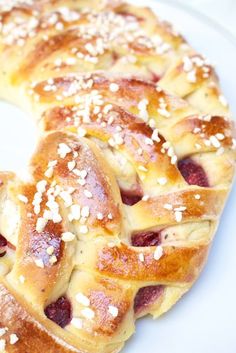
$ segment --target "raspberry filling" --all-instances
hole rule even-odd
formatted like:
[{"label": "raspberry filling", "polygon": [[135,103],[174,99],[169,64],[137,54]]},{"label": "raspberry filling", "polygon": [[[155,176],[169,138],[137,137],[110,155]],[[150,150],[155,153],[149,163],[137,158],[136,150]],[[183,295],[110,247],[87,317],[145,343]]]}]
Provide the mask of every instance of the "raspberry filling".
[{"label": "raspberry filling", "polygon": [[160,231],[158,232],[145,232],[134,234],[132,235],[131,242],[132,245],[137,247],[156,246],[160,244],[161,242],[161,233]]},{"label": "raspberry filling", "polygon": [[60,298],[56,301],[57,302],[52,303],[46,307],[45,311],[45,315],[51,320],[63,328],[65,327],[71,322],[72,318],[72,310],[70,301],[65,297],[64,296]]},{"label": "raspberry filling", "polygon": [[131,206],[135,204],[141,200],[142,198],[142,194],[141,196],[140,192],[137,192],[125,190],[120,189],[120,190],[122,201],[125,205]]},{"label": "raspberry filling", "polygon": [[139,289],[134,300],[134,310],[136,314],[139,313],[144,310],[149,306],[155,302],[162,294],[164,290],[164,286],[162,285],[158,285],[154,286],[149,286]]},{"label": "raspberry filling", "polygon": [[202,166],[196,163],[192,160],[192,159],[188,158],[178,162],[178,167],[182,175],[186,181],[189,185],[197,185],[201,187],[209,187],[209,184],[207,176]]},{"label": "raspberry filling", "polygon": [[152,82],[157,83],[159,81],[160,81],[161,78],[162,77],[153,72],[151,72],[151,78]]},{"label": "raspberry filling", "polygon": [[0,257],[3,257],[6,253],[7,244],[8,244],[6,239],[0,234]]}]

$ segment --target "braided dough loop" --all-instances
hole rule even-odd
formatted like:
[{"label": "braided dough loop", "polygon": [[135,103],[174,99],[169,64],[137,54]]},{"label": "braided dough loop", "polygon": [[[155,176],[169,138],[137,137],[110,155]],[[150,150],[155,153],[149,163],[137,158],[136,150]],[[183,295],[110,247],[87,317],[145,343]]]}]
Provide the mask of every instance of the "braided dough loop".
[{"label": "braided dough loop", "polygon": [[[0,95],[33,115],[40,131],[39,143],[30,163],[29,180],[22,181],[12,173],[0,172],[0,232],[3,237],[0,243],[0,298],[0,328],[6,327],[0,342],[7,353],[33,352],[63,353],[70,352],[105,353],[118,352],[134,331],[135,319],[149,313],[156,317],[167,311],[193,284],[203,268],[226,199],[232,185],[235,163],[235,139],[228,106],[220,90],[217,77],[209,62],[193,50],[169,24],[160,20],[147,8],[139,8],[119,1],[26,0],[9,2],[1,8],[0,23]],[[188,170],[198,170],[198,179],[188,175]]]}]

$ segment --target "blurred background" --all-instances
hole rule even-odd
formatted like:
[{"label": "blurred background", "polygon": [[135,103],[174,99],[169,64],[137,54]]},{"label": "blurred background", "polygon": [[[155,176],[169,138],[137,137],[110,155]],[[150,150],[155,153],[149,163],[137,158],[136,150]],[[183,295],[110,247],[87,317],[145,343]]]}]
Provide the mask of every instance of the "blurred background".
[{"label": "blurred background", "polygon": [[172,2],[184,4],[197,10],[207,16],[216,21],[224,27],[229,31],[236,37],[236,0],[173,0]]}]

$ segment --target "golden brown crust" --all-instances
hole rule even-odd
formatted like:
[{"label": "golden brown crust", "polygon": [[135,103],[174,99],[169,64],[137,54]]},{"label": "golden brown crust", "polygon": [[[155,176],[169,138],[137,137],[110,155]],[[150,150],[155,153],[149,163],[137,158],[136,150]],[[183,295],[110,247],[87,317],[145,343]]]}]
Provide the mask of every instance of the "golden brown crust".
[{"label": "golden brown crust", "polygon": [[[182,191],[173,192],[169,194],[165,194],[155,198],[150,199],[147,201],[141,201],[132,207],[129,211],[129,215],[131,222],[131,228],[134,230],[138,230],[147,229],[156,226],[162,227],[168,225],[177,224],[175,210],[182,206],[184,210],[182,214],[181,222],[194,222],[206,220],[212,220],[217,219],[218,215],[222,210],[222,199],[226,197],[227,193],[227,190],[212,190],[199,188],[197,189],[189,189]],[[146,215],[145,220],[141,220],[141,213]],[[171,209],[163,207],[166,205],[172,205]]]},{"label": "golden brown crust", "polygon": [[[54,353],[56,351],[60,353],[77,352],[82,352],[66,344],[60,339],[52,334],[45,326],[45,322],[38,320],[36,312],[30,314],[21,303],[17,299],[12,292],[1,283],[0,288],[0,299],[1,303],[0,310],[0,323],[1,327],[8,327],[7,336],[8,343],[7,346],[7,352],[12,353],[16,353],[27,352],[30,346],[30,351],[37,353],[39,353],[45,350],[50,353]],[[16,346],[9,344],[9,338],[11,334],[17,334],[17,336],[21,338]]]},{"label": "golden brown crust", "polygon": [[137,253],[124,245],[120,247],[105,248],[99,253],[97,267],[100,272],[110,276],[118,277],[119,278],[140,281],[138,280],[152,281],[160,283],[165,283],[192,282],[198,274],[206,258],[208,246],[202,246],[187,248],[174,248],[176,247],[165,248],[163,255],[157,264],[157,262],[154,257],[154,249],[146,253],[145,248],[143,252],[145,260],[142,263],[138,258]]}]

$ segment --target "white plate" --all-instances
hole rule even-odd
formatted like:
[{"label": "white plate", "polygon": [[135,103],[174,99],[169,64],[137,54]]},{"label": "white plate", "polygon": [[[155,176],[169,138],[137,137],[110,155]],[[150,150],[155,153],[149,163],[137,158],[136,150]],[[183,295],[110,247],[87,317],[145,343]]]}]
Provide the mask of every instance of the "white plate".
[{"label": "white plate", "polygon": [[[236,188],[234,187],[222,218],[211,252],[208,263],[201,277],[191,291],[167,314],[155,321],[149,318],[145,318],[137,322],[137,332],[124,348],[123,353],[224,353],[236,353],[236,276],[235,272],[236,268]],[[214,61],[222,83],[223,90],[231,105],[233,111],[236,117],[235,83],[236,79],[236,47],[230,35],[226,34],[211,21],[206,21],[203,16],[167,2],[144,0],[146,1],[133,0],[134,3],[149,5],[162,17],[172,22],[186,37],[194,47]],[[35,144],[36,136],[35,129],[32,123],[20,110],[0,101],[1,128],[0,133],[0,170],[18,170],[26,167],[27,161],[32,153]]]}]

